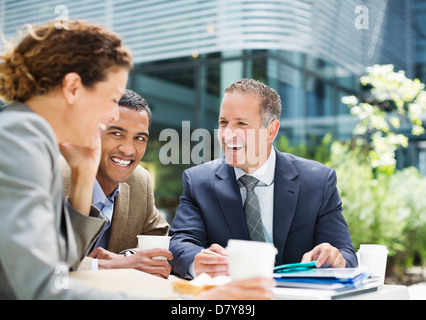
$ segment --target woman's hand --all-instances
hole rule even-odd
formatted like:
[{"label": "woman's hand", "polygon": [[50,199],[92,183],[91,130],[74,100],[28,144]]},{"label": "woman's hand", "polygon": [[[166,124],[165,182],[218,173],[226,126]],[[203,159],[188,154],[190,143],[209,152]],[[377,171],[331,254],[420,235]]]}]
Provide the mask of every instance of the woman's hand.
[{"label": "woman's hand", "polygon": [[94,143],[92,147],[82,147],[67,143],[60,143],[59,146],[61,152],[71,169],[71,179],[69,197],[69,202],[75,210],[87,216],[89,215],[92,202],[92,198],[94,183],[99,165],[101,153],[101,140],[99,134],[96,140],[94,137]]},{"label": "woman's hand", "polygon": [[251,279],[240,280],[238,281],[233,281],[229,283],[224,285],[218,286],[212,289],[204,291],[195,297],[195,299],[222,300],[269,300],[273,298],[273,292],[269,289],[276,286],[276,282],[271,278],[270,279],[264,278],[253,278]]}]

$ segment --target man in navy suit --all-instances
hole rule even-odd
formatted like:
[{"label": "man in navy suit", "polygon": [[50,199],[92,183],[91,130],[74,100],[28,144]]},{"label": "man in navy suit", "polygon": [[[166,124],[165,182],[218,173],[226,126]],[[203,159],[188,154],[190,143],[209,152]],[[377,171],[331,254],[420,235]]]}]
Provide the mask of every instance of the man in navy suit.
[{"label": "man in navy suit", "polygon": [[[272,145],[280,126],[281,100],[276,91],[258,81],[250,79],[241,79],[227,88],[220,109],[218,137],[224,152],[224,158],[190,168],[183,173],[184,192],[170,230],[171,239],[170,250],[175,258],[171,262],[174,273],[182,277],[191,278],[205,272],[213,276],[227,274],[227,254],[225,248],[229,239],[240,239],[272,242],[278,250],[276,265],[317,260],[316,267],[356,267],[357,261],[348,228],[342,214],[342,203],[336,187],[336,175],[334,170],[314,161],[304,159],[276,150]],[[259,238],[254,239],[246,220],[247,211],[245,201],[254,194],[238,180],[245,175],[256,178],[254,190],[260,227]],[[210,253],[201,250],[206,248],[210,249]]]}]

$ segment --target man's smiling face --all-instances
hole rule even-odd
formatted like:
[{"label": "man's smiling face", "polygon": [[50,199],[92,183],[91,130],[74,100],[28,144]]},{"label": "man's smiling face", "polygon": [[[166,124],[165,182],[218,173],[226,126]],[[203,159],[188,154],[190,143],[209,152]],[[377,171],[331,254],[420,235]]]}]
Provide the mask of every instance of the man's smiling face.
[{"label": "man's smiling face", "polygon": [[144,155],[146,148],[149,135],[149,119],[146,111],[137,111],[124,107],[119,106],[120,117],[118,121],[110,122],[102,136],[102,153],[97,178],[105,194],[108,195],[113,191],[118,184],[128,179]]},{"label": "man's smiling face", "polygon": [[269,156],[272,144],[268,140],[267,129],[262,128],[262,118],[260,112],[260,99],[256,96],[252,94],[235,92],[225,94],[220,108],[218,137],[224,152],[226,162],[231,166],[239,168],[250,174],[263,164]]}]

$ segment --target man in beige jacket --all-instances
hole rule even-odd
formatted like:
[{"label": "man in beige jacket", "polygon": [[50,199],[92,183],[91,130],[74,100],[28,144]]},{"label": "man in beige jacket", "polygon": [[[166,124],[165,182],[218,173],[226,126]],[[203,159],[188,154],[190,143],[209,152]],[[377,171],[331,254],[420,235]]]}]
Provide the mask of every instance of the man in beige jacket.
[{"label": "man in beige jacket", "polygon": [[[102,135],[102,154],[93,192],[93,203],[107,218],[109,222],[99,237],[88,257],[84,259],[79,269],[133,268],[166,278],[170,275],[171,268],[167,260],[151,259],[156,256],[164,256],[171,261],[172,255],[168,250],[158,249],[141,251],[129,250],[137,247],[137,235],[167,235],[169,228],[168,224],[155,207],[152,183],[148,171],[141,167],[139,163],[145,152],[149,136],[149,129],[151,122],[151,112],[146,101],[131,90],[127,90],[119,102],[120,117],[118,121],[110,122]],[[66,194],[70,181],[70,170],[65,160],[60,159]]]}]

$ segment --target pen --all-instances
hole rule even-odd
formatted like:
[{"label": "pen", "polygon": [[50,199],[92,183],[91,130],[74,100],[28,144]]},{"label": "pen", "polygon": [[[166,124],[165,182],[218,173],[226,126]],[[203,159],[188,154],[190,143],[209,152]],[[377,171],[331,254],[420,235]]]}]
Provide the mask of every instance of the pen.
[{"label": "pen", "polygon": [[206,249],[202,249],[201,252],[208,254],[210,254],[222,257],[222,255],[213,251]]}]

